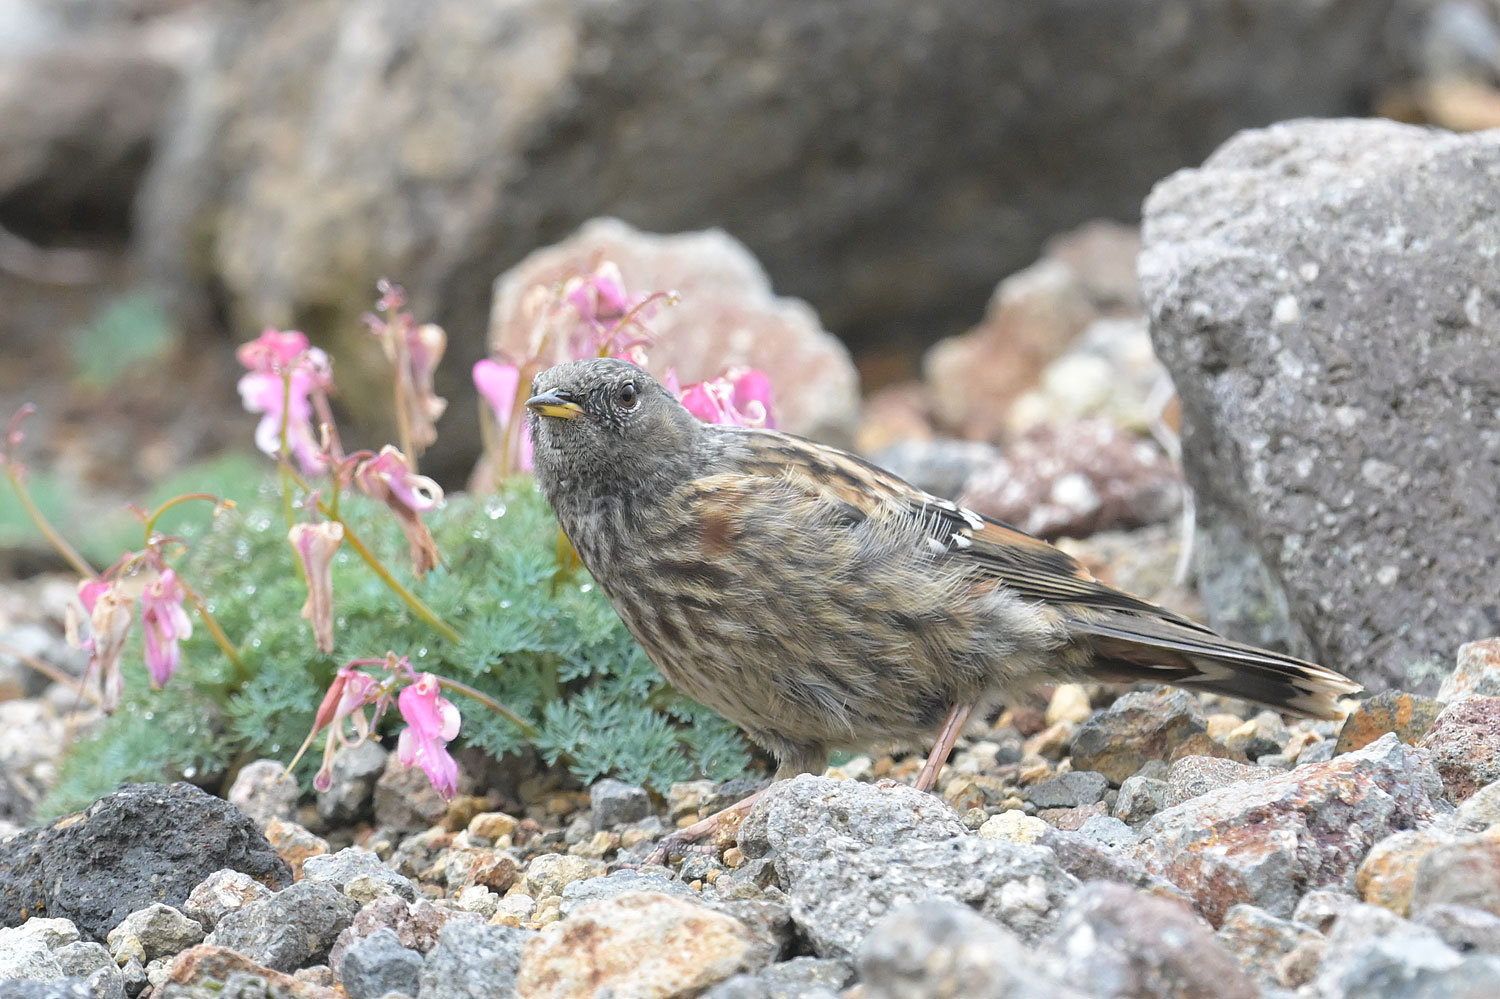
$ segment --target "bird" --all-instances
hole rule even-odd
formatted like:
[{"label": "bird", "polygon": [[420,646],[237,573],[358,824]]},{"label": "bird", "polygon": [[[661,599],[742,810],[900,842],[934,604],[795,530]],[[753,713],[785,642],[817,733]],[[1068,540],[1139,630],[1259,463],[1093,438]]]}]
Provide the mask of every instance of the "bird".
[{"label": "bird", "polygon": [[916,786],[929,791],[969,716],[1043,683],[1077,680],[1150,681],[1228,695],[1295,715],[1339,717],[1339,700],[1361,686],[1327,667],[1223,638],[1199,622],[1099,581],[1067,553],[1036,537],[922,490],[850,452],[775,430],[703,423],[645,370],[620,358],[592,358],[561,363],[538,373],[526,403],[536,480],[580,560],[659,671],[675,688],[738,725],[777,761],[776,780],[825,769],[830,751],[913,742],[937,734]]}]

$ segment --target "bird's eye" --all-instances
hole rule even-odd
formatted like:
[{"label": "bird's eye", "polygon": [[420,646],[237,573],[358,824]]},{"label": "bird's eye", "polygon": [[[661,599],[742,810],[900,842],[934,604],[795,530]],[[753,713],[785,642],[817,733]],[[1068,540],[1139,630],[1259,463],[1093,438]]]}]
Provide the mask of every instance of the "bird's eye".
[{"label": "bird's eye", "polygon": [[636,385],[632,382],[626,382],[618,388],[616,395],[616,399],[620,406],[627,409],[633,409],[638,401],[638,391]]}]

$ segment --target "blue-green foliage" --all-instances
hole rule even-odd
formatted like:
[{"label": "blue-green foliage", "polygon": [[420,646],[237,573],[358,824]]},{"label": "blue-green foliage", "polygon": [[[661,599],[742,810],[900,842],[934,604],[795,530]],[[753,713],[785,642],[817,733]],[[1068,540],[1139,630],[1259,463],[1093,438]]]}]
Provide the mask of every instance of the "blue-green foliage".
[{"label": "blue-green foliage", "polygon": [[[291,554],[277,496],[267,487],[221,516],[211,530],[177,529],[192,542],[178,572],[208,598],[210,608],[239,649],[245,675],[238,677],[200,623],[183,649],[183,668],[165,689],[151,693],[140,665],[139,640],[128,653],[127,694],[120,711],[72,751],[46,809],[54,813],[78,807],[124,780],[190,778],[209,782],[236,760],[290,757],[311,726],[313,714],[337,667],[349,659],[383,656],[389,650],[409,657],[414,667],[458,679],[489,694],[536,725],[540,734],[531,744],[548,763],[563,764],[583,782],[608,774],[657,787],[701,775],[723,780],[741,773],[750,761],[745,744],[733,726],[668,688],[583,570],[558,568],[556,521],[530,481],[520,478],[498,497],[457,496],[427,518],[446,563],[419,582],[407,570],[406,545],[387,510],[362,499],[345,497],[343,512],[355,530],[414,592],[465,637],[458,646],[446,641],[385,587],[346,542],[335,561],[336,652],[319,654],[300,611],[306,592]],[[498,756],[526,747],[528,738],[509,721],[458,695],[450,695],[464,717],[459,741]],[[304,786],[318,763],[320,742],[298,768]]]}]

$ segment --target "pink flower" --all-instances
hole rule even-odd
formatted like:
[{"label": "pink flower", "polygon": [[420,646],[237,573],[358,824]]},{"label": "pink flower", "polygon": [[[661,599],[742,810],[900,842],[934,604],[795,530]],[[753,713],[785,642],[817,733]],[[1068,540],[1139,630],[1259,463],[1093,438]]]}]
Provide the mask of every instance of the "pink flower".
[{"label": "pink flower", "polygon": [[418,450],[431,446],[437,439],[436,422],[446,410],[447,401],[435,394],[434,377],[446,349],[447,337],[442,327],[430,323],[408,328],[406,350],[408,366],[409,394],[406,400],[408,409],[409,433]]},{"label": "pink flower", "polygon": [[[771,388],[768,377],[758,370],[740,367],[730,369],[717,378],[695,384],[680,390],[679,398],[685,407],[702,421],[714,424],[774,428],[775,422],[771,414]],[[677,391],[675,374],[669,372],[667,385]]]},{"label": "pink flower", "polygon": [[176,670],[180,659],[179,640],[192,636],[191,622],[182,606],[187,594],[173,569],[165,569],[156,580],[147,586],[141,598],[141,613],[144,632],[145,661],[150,673],[153,690],[164,685]]},{"label": "pink flower", "polygon": [[[489,359],[482,359],[473,366],[473,377],[476,389],[494,414],[503,438],[515,415],[515,404],[520,382],[520,372],[518,366],[505,364]],[[517,467],[523,470],[531,470],[533,449],[528,426],[520,421],[517,425]]]},{"label": "pink flower", "polygon": [[266,454],[274,456],[280,453],[283,424],[286,432],[287,445],[306,475],[315,475],[327,470],[327,462],[312,423],[313,409],[310,393],[326,390],[331,384],[331,364],[325,352],[308,346],[306,337],[301,332],[266,329],[258,339],[242,345],[237,352],[238,360],[250,370],[237,382],[243,405],[250,412],[263,414],[255,433],[255,445]]},{"label": "pink flower", "polygon": [[333,605],[332,572],[333,558],[344,537],[344,527],[336,522],[322,522],[314,524],[302,523],[292,525],[288,537],[302,564],[310,593],[300,613],[312,626],[317,647],[325,653],[333,652]]},{"label": "pink flower", "polygon": [[386,445],[376,456],[360,463],[355,472],[355,482],[361,490],[373,498],[397,503],[409,510],[418,513],[430,512],[442,503],[444,491],[433,479],[411,472],[407,458],[393,445]]},{"label": "pink flower", "polygon": [[398,736],[398,759],[405,767],[418,766],[424,770],[435,789],[446,799],[451,799],[457,792],[458,766],[445,745],[458,735],[461,720],[457,708],[441,696],[439,680],[432,673],[422,673],[398,695],[398,709],[408,725]]},{"label": "pink flower", "polygon": [[354,473],[355,485],[367,495],[384,502],[395,515],[406,536],[416,572],[420,575],[440,564],[440,558],[431,535],[420,515],[437,507],[443,499],[443,490],[434,480],[411,471],[408,461],[399,449],[387,444],[376,457],[360,462]]},{"label": "pink flower", "polygon": [[118,584],[99,579],[81,581],[78,587],[79,600],[90,617],[91,636],[85,640],[78,639],[76,625],[70,616],[68,620],[68,638],[72,644],[90,653],[86,676],[94,678],[98,686],[102,711],[112,713],[118,705],[123,687],[119,664],[131,625],[130,598],[123,594]]},{"label": "pink flower", "polygon": [[[331,770],[336,750],[340,745],[357,745],[369,737],[370,725],[363,708],[379,698],[380,690],[376,678],[347,665],[338,671],[318,710],[309,740],[322,728],[330,725],[322,763],[314,778],[314,787],[320,791],[327,791],[331,786]],[[346,734],[345,719],[352,723],[356,737],[351,741]]]},{"label": "pink flower", "polygon": [[489,405],[502,427],[507,425],[512,417],[521,374],[517,366],[505,364],[487,358],[474,363],[472,374],[477,391]]},{"label": "pink flower", "polygon": [[253,372],[273,374],[280,374],[290,370],[303,353],[309,350],[308,338],[298,330],[280,331],[268,327],[257,339],[243,344],[237,349],[236,356],[240,363]]},{"label": "pink flower", "polygon": [[563,297],[575,307],[584,321],[598,321],[604,318],[620,317],[629,311],[631,304],[625,293],[623,276],[617,265],[610,261],[603,261],[588,275],[576,275],[564,283]]},{"label": "pink flower", "polygon": [[420,456],[421,452],[437,440],[436,423],[446,409],[446,400],[436,395],[434,389],[434,375],[447,346],[447,335],[441,327],[433,324],[417,325],[410,312],[405,311],[406,295],[400,286],[382,278],[376,283],[381,295],[376,304],[376,314],[365,315],[364,320],[394,368],[396,392],[397,419],[403,431],[403,441],[409,444],[414,456]]}]

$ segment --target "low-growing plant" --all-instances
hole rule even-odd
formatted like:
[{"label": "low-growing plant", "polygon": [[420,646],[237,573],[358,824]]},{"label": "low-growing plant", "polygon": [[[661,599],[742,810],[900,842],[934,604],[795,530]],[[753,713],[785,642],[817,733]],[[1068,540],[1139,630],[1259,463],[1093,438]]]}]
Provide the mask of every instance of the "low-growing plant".
[{"label": "low-growing plant", "polygon": [[[444,796],[456,792],[457,770],[449,745],[470,746],[497,758],[527,748],[586,782],[606,774],[658,788],[698,775],[727,780],[751,762],[746,743],[729,723],[673,691],[657,673],[573,555],[531,479],[519,388],[551,360],[608,354],[639,361],[650,338],[642,322],[672,295],[627,296],[615,268],[608,265],[535,295],[533,357],[482,361],[474,370],[501,485],[493,496],[449,496],[416,470],[416,458],[432,441],[445,404],[431,389],[446,340],[440,327],[415,323],[398,288],[382,281],[380,302],[367,323],[394,368],[394,402],[402,447],[344,454],[327,400],[334,386],[330,361],[299,332],[268,330],[238,352],[248,370],[238,386],[247,409],[261,415],[256,445],[276,460],[276,474],[214,495],[187,492],[138,513],[143,544],[97,572],[30,502],[17,454],[26,408],[11,422],[0,463],[40,531],[80,573],[79,606],[90,627],[88,637],[69,636],[90,652],[89,672],[77,691],[109,715],[68,753],[44,813],[77,808],[124,781],[186,778],[210,785],[240,762],[263,756],[286,758],[300,776],[326,787],[333,755],[343,745],[394,734],[399,761],[422,768]],[[765,376],[744,369],[677,391],[702,419],[762,424],[772,420]],[[306,749],[323,739],[322,763]],[[201,516],[183,516],[199,500]]]}]

